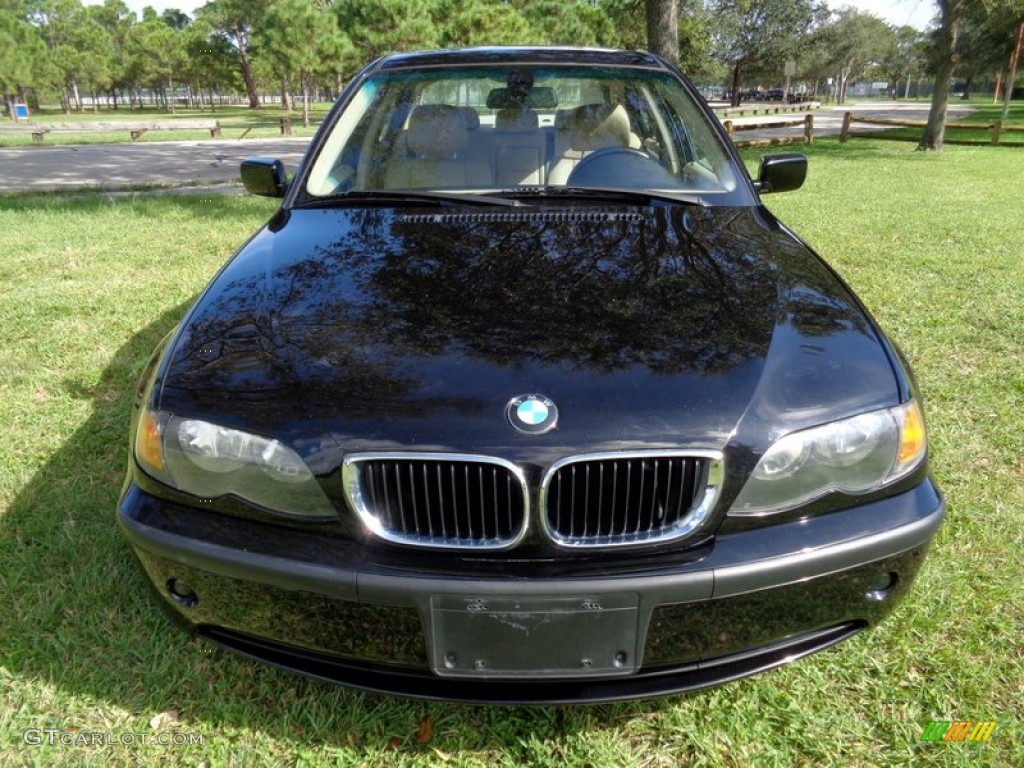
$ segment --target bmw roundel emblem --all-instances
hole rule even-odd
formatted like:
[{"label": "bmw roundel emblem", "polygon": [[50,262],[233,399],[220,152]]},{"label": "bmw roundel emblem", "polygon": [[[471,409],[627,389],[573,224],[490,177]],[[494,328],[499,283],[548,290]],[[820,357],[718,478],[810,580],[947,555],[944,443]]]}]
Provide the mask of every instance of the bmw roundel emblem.
[{"label": "bmw roundel emblem", "polygon": [[509,422],[516,430],[528,434],[543,434],[556,427],[558,416],[558,409],[550,399],[540,394],[529,394],[515,397],[506,405],[506,416]]}]

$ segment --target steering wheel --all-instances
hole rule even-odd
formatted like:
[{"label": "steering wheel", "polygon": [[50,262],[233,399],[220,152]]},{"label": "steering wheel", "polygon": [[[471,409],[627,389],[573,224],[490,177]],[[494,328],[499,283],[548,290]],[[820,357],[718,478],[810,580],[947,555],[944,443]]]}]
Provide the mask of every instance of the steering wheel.
[{"label": "steering wheel", "polygon": [[679,184],[666,169],[656,160],[647,154],[637,149],[626,147],[607,147],[593,152],[582,159],[570,174],[566,182],[567,186],[597,186],[633,188],[676,188]]}]

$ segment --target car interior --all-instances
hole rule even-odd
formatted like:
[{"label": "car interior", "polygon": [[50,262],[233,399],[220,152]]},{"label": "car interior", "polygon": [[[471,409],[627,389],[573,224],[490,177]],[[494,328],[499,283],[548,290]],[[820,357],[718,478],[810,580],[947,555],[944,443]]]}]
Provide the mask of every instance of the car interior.
[{"label": "car interior", "polygon": [[480,80],[461,82],[416,82],[357,95],[351,109],[357,113],[354,119],[342,114],[313,168],[306,190],[316,196],[363,190],[468,190],[574,186],[719,190],[728,189],[730,181],[719,177],[715,163],[706,159],[688,134],[682,119],[652,87],[618,81],[557,82],[553,85],[533,85],[532,78],[515,71],[504,86],[482,89]]}]

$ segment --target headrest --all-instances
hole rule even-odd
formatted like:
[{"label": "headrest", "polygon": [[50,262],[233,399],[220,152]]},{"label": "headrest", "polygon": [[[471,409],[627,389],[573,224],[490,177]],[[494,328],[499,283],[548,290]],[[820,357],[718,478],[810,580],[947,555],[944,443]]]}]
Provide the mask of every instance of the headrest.
[{"label": "headrest", "polygon": [[537,109],[554,109],[558,103],[558,97],[553,87],[533,87],[526,91],[514,91],[508,88],[497,88],[490,91],[487,97],[486,106],[491,109],[503,109],[524,106]]},{"label": "headrest", "polygon": [[441,159],[449,158],[466,147],[468,140],[468,132],[466,115],[461,108],[448,105],[421,105],[414,108],[409,118],[406,140],[409,151],[416,156]]},{"label": "headrest", "polygon": [[468,106],[458,108],[464,116],[466,121],[466,126],[468,131],[473,131],[479,128],[480,124],[480,118],[475,108]]},{"label": "headrest", "polygon": [[527,108],[508,108],[497,111],[495,119],[495,127],[497,131],[516,132],[536,132],[539,127],[539,117],[534,110]]},{"label": "headrest", "polygon": [[588,104],[577,107],[565,115],[561,128],[569,134],[571,148],[578,150],[594,150],[611,146],[630,146],[632,137],[628,114],[621,104]]}]

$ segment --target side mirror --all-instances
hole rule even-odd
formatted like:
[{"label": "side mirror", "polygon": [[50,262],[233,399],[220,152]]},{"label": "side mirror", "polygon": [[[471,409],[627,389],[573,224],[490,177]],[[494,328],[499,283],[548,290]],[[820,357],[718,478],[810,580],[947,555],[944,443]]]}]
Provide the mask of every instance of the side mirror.
[{"label": "side mirror", "polygon": [[288,185],[284,163],[277,158],[263,157],[250,157],[242,160],[240,168],[242,181],[245,188],[251,194],[270,197],[281,198],[285,195]]},{"label": "side mirror", "polygon": [[787,154],[770,155],[762,157],[759,171],[755,186],[762,194],[766,193],[790,191],[800,188],[806,179],[808,161],[805,155],[793,153]]}]

